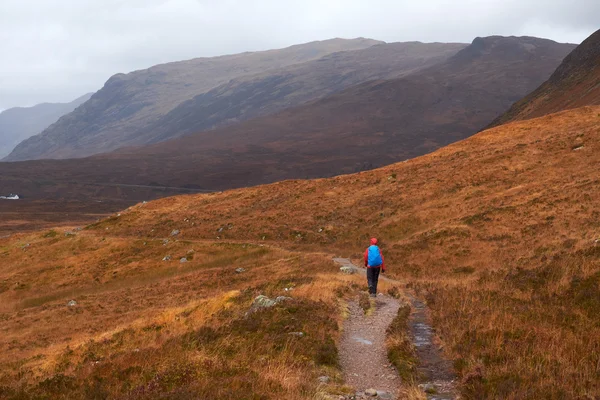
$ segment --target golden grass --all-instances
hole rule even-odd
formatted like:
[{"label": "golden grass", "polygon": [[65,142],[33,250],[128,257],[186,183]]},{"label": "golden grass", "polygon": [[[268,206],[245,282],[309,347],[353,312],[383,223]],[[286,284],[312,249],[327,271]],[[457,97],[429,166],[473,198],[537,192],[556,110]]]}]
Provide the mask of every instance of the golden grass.
[{"label": "golden grass", "polygon": [[217,194],[171,198],[132,207],[120,219],[102,222],[94,230],[109,228],[123,235],[140,234],[161,237],[176,227],[188,238],[248,240],[260,243],[276,243],[297,251],[328,251],[358,259],[370,236],[380,237],[391,275],[414,287],[429,301],[438,331],[461,376],[463,396],[470,398],[495,398],[500,395],[517,398],[565,398],[599,394],[597,315],[585,310],[596,306],[579,292],[597,296],[597,286],[592,278],[600,269],[595,251],[600,234],[598,166],[600,162],[600,107],[587,107],[499,127],[442,149],[430,155],[370,172],[311,181],[293,181]]},{"label": "golden grass", "polygon": [[[2,292],[3,339],[0,343],[0,398],[36,398],[43,395],[59,399],[99,397],[154,398],[161,396],[181,398],[272,398],[306,399],[314,397],[319,390],[337,390],[340,376],[335,343],[340,332],[342,299],[361,278],[340,274],[328,255],[299,253],[251,243],[226,243],[179,241],[172,237],[166,245],[161,240],[115,237],[86,231],[67,237],[58,231],[18,235],[1,241],[0,248],[5,262],[0,272],[0,282],[5,282],[8,290]],[[264,311],[248,314],[252,300],[258,294],[291,296],[294,300]],[[330,388],[319,387],[317,377],[324,373],[337,378]],[[165,254],[173,254],[173,262],[161,261]],[[189,263],[180,264],[179,256],[189,256]],[[66,305],[71,298],[79,303],[74,308]],[[235,273],[236,268],[245,268],[245,273]],[[304,336],[299,338],[292,332],[302,332]]]},{"label": "golden grass", "polygon": [[[600,180],[600,107],[588,107],[492,129],[423,157],[370,172],[312,181],[294,181],[209,195],[175,197],[138,205],[91,226],[74,237],[44,237],[45,232],[0,239],[0,312],[3,340],[0,344],[0,387],[16,399],[23,384],[34,394],[67,391],[77,397],[89,392],[142,398],[160,395],[223,398],[250,393],[258,398],[309,398],[320,392],[315,379],[322,370],[335,368],[335,344],[344,312],[338,300],[365,288],[364,278],[340,276],[326,253],[360,259],[370,237],[379,235],[390,274],[427,301],[446,355],[454,359],[463,399],[592,398],[600,396],[600,242]],[[279,306],[255,317],[244,317],[254,295],[292,295],[298,303]],[[308,333],[299,343],[288,334],[290,328]],[[189,264],[176,264],[193,247],[193,258]],[[130,383],[128,387],[119,386],[111,375],[116,373]],[[81,306],[70,310],[65,303],[74,295]],[[230,300],[205,303],[239,290]],[[174,228],[182,231],[177,241],[168,236]],[[381,291],[393,290],[393,285],[381,281]],[[172,254],[174,263],[162,263],[165,254]],[[246,268],[247,273],[235,274],[236,267]],[[164,247],[161,240],[168,237],[172,243]]]}]

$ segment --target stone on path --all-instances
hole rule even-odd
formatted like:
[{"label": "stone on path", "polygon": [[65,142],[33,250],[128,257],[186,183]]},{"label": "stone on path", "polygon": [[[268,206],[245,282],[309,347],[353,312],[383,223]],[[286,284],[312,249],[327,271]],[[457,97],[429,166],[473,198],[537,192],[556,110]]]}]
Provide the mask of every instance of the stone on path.
[{"label": "stone on path", "polygon": [[364,391],[365,395],[373,397],[377,397],[378,395],[378,394],[377,390],[373,389],[374,388],[370,388]]}]

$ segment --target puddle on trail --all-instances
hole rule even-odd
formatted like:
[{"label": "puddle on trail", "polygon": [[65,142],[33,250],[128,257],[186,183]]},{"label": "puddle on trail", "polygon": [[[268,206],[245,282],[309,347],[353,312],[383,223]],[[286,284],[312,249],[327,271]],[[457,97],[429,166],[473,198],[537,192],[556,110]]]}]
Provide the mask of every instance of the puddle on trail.
[{"label": "puddle on trail", "polygon": [[370,341],[359,337],[354,336],[353,339],[357,342],[367,345],[373,345],[373,342]]},{"label": "puddle on trail", "polygon": [[433,342],[433,330],[429,322],[426,312],[426,305],[422,302],[414,297],[410,297],[413,312],[411,316],[410,325],[410,329],[417,355],[420,361],[418,369],[419,374],[423,377],[423,381],[420,386],[427,392],[432,391],[435,393],[427,393],[428,400],[450,400],[456,398],[454,381],[455,377],[452,371],[452,365],[450,361],[443,358],[440,350]]}]

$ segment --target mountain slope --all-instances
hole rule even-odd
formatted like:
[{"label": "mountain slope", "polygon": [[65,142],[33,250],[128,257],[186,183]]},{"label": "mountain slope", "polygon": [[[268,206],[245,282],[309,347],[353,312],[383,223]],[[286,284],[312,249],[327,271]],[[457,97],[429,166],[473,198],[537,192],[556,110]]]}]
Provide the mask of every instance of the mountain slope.
[{"label": "mountain slope", "polygon": [[504,114],[493,121],[490,127],[513,121],[537,117],[563,110],[589,105],[600,104],[600,29],[594,33],[569,54],[548,80],[533,92],[515,104]]},{"label": "mountain slope", "polygon": [[40,133],[58,120],[62,116],[71,112],[90,98],[92,93],[83,96],[69,103],[47,103],[25,108],[14,108],[6,110],[0,113],[0,159],[9,154],[20,142]]},{"label": "mountain slope", "polygon": [[[420,155],[471,135],[545,79],[573,46],[535,38],[511,38],[491,37],[478,39],[445,62],[399,79],[365,83],[297,108],[289,109],[277,114],[209,132],[203,132],[145,148],[124,149],[116,153],[96,157],[99,163],[117,163],[133,165],[144,164],[144,169],[135,171],[137,182],[152,182],[168,186],[186,186],[210,189],[220,189],[264,183],[288,178],[329,176],[383,165]],[[176,170],[167,177],[163,171]]]},{"label": "mountain slope", "polygon": [[314,61],[301,64],[255,76],[239,78],[183,103],[167,114],[145,132],[139,134],[153,136],[152,141],[160,141],[225,125],[229,125],[260,116],[273,114],[278,111],[304,103],[370,80],[397,78],[441,62],[454,55],[467,44],[409,42],[377,45],[358,51],[335,53]]},{"label": "mountain slope", "polygon": [[39,135],[21,144],[7,159],[11,161],[40,158],[56,158],[79,157],[112,150],[128,143],[145,144],[144,137],[136,139],[136,133],[149,126],[182,102],[238,77],[255,74],[317,59],[334,52],[363,49],[382,42],[361,38],[351,40],[335,39],[298,45],[283,49],[208,58],[202,58],[160,65],[127,74],[118,74],[110,78],[103,87],[82,107]]},{"label": "mountain slope", "polygon": [[[206,190],[220,190],[254,185],[292,178],[323,177],[369,169],[421,155],[471,135],[547,78],[573,46],[535,38],[512,38],[493,37],[478,39],[445,62],[399,79],[365,83],[308,104],[232,126],[191,135],[155,145],[129,149],[79,160],[39,161],[2,165],[4,173],[0,181],[0,190],[36,199],[62,197],[87,201],[97,198],[96,192],[107,185],[148,185],[158,187],[182,187]],[[158,190],[153,196],[166,195]],[[121,200],[129,195],[119,194]]]}]

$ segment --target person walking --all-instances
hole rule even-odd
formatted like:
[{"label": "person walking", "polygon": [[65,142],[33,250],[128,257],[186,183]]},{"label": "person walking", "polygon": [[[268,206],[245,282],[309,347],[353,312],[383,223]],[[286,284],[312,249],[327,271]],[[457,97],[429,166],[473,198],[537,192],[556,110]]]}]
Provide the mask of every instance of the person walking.
[{"label": "person walking", "polygon": [[380,272],[385,274],[385,267],[383,254],[377,245],[378,241],[375,237],[370,240],[370,246],[366,250],[364,256],[364,264],[367,269],[367,279],[369,291],[371,297],[376,297],[378,281]]}]

